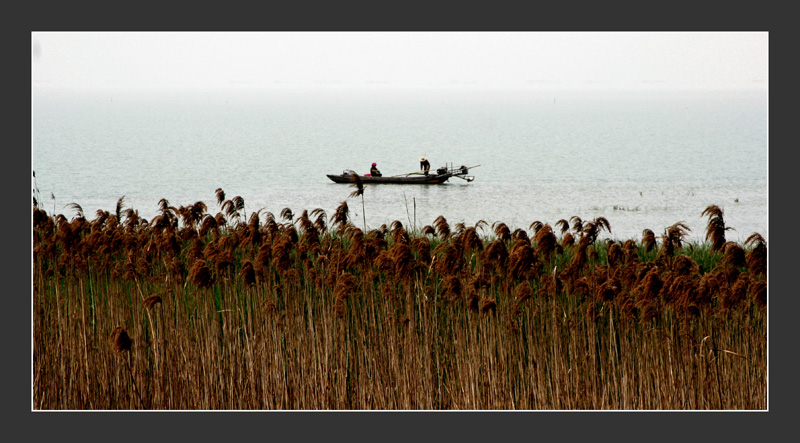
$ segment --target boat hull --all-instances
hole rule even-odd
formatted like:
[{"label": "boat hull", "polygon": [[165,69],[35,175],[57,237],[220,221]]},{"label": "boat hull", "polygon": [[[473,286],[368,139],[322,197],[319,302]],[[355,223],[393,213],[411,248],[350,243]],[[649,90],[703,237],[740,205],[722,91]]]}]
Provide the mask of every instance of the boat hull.
[{"label": "boat hull", "polygon": [[[447,174],[409,176],[387,177],[362,176],[358,176],[364,184],[441,184],[447,181],[453,174],[445,173]],[[352,174],[337,174],[339,175],[328,174],[327,177],[335,183],[346,183],[351,184],[354,182]]]}]

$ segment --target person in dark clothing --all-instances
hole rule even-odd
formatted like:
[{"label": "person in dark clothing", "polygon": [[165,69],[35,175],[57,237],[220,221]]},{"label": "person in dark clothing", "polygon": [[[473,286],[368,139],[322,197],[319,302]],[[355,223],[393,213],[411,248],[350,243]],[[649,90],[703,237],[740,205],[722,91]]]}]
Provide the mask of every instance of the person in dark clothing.
[{"label": "person in dark clothing", "polygon": [[377,177],[381,177],[382,175],[380,171],[379,171],[377,167],[377,163],[374,163],[373,161],[370,171],[371,176]]},{"label": "person in dark clothing", "polygon": [[426,175],[430,174],[429,173],[430,168],[430,164],[427,159],[423,156],[424,157],[420,157],[420,168],[424,173]]}]

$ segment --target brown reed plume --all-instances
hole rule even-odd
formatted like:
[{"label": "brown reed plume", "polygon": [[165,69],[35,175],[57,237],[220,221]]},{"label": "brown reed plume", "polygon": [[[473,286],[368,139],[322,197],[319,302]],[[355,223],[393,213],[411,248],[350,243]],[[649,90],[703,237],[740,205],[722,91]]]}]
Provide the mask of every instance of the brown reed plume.
[{"label": "brown reed plume", "polygon": [[536,260],[535,253],[529,242],[524,240],[517,240],[512,247],[508,257],[508,268],[511,273],[511,276],[515,279],[527,278],[533,273]]},{"label": "brown reed plume", "polygon": [[559,219],[554,225],[555,228],[559,230],[559,231],[562,236],[566,233],[567,233],[570,227],[569,223],[568,221],[564,219]]},{"label": "brown reed plume", "polygon": [[364,185],[362,180],[357,174],[353,174],[351,179],[354,183],[350,186],[357,188],[348,196],[351,198],[361,196],[362,206],[363,229],[366,231],[366,218],[365,213],[364,190]]},{"label": "brown reed plume", "polygon": [[405,279],[411,276],[411,274],[414,269],[414,258],[410,246],[405,243],[395,243],[389,250],[389,256],[393,265],[393,277],[399,280]]},{"label": "brown reed plume", "polygon": [[497,305],[495,299],[487,297],[480,297],[480,312],[483,314],[491,313],[492,315],[496,315]]},{"label": "brown reed plume", "polygon": [[539,282],[539,287],[537,291],[537,296],[544,298],[555,298],[560,293],[563,288],[563,284],[559,278],[553,273],[549,273],[541,276]]},{"label": "brown reed plume", "polygon": [[533,291],[530,284],[526,279],[516,285],[514,292],[517,303],[521,303],[531,298],[533,294]]},{"label": "brown reed plume", "polygon": [[433,227],[435,228],[436,234],[440,239],[445,240],[450,237],[451,231],[449,225],[445,217],[440,215],[435,219],[433,223]]},{"label": "brown reed plume", "polygon": [[342,201],[340,205],[336,209],[331,217],[331,223],[337,230],[342,231],[346,227],[349,222],[349,208],[346,201]]},{"label": "brown reed plume", "polygon": [[625,256],[625,263],[631,263],[638,262],[640,259],[637,252],[637,247],[636,242],[632,239],[627,239],[622,245],[622,250]]},{"label": "brown reed plume", "polygon": [[676,223],[667,228],[662,236],[662,243],[658,253],[668,257],[673,256],[676,250],[682,248],[683,244],[683,240],[691,230],[684,222],[676,222]]},{"label": "brown reed plume", "polygon": [[572,216],[569,220],[572,224],[572,229],[574,233],[579,233],[584,230],[583,229],[583,220],[578,216]]},{"label": "brown reed plume", "polygon": [[458,234],[455,240],[464,251],[468,253],[472,251],[479,251],[483,250],[483,243],[475,228],[473,227],[468,227]]},{"label": "brown reed plume", "polygon": [[725,266],[731,266],[737,268],[747,266],[745,250],[735,242],[730,241],[723,244],[722,249],[724,250],[721,264]]},{"label": "brown reed plume", "polygon": [[536,220],[529,225],[529,229],[533,232],[534,236],[544,225],[544,223],[540,221]]},{"label": "brown reed plume", "polygon": [[441,275],[455,275],[460,273],[465,263],[464,257],[461,249],[451,242],[442,242],[434,249],[433,254],[435,256],[433,260],[434,264],[434,269]]},{"label": "brown reed plume", "polygon": [[308,210],[303,210],[301,216],[294,223],[299,226],[301,233],[304,233],[315,230],[315,227],[309,216]]},{"label": "brown reed plume", "polygon": [[560,246],[562,247],[562,251],[564,247],[565,248],[573,246],[575,243],[575,239],[573,235],[574,234],[567,232],[563,237],[561,241]]},{"label": "brown reed plume", "polygon": [[143,304],[146,308],[151,309],[157,304],[158,304],[162,303],[162,299],[160,296],[156,295],[152,295],[144,299]]},{"label": "brown reed plume", "polygon": [[509,254],[503,241],[499,239],[498,240],[494,240],[488,243],[484,250],[483,257],[484,262],[490,264],[494,265],[494,268],[500,270],[504,270],[506,266]]},{"label": "brown reed plume", "polygon": [[657,245],[656,237],[653,231],[649,229],[644,229],[642,232],[642,239],[641,243],[644,248],[644,252],[649,252],[654,249]]},{"label": "brown reed plume", "polygon": [[334,311],[337,318],[343,318],[346,311],[346,302],[350,297],[353,292],[357,289],[358,285],[356,278],[352,274],[344,272],[337,278],[334,293],[335,302],[334,305]]},{"label": "brown reed plume", "polygon": [[249,260],[245,260],[242,265],[242,268],[239,275],[242,281],[245,286],[253,286],[256,281],[256,277],[255,270],[251,261]]},{"label": "brown reed plume", "polygon": [[734,309],[740,304],[746,301],[747,297],[750,277],[749,274],[744,273],[739,274],[733,285],[729,287],[727,291],[723,291],[721,295],[721,306],[725,309]]},{"label": "brown reed plume", "polygon": [[767,307],[767,284],[766,280],[757,280],[750,283],[749,290],[750,296],[762,309]]},{"label": "brown reed plume", "polygon": [[291,235],[281,235],[272,245],[271,257],[273,266],[280,271],[288,270],[291,265],[291,252],[295,246]]},{"label": "brown reed plume", "polygon": [[189,280],[195,285],[202,288],[210,288],[212,284],[212,277],[211,272],[205,260],[200,259],[195,261],[190,271]]},{"label": "brown reed plume", "polygon": [[696,262],[686,255],[681,254],[676,256],[674,260],[671,264],[671,268],[672,272],[676,275],[683,276],[694,275],[699,273],[699,266]]},{"label": "brown reed plume", "polygon": [[618,243],[612,241],[608,243],[607,252],[607,262],[609,267],[615,267],[619,266],[624,263],[625,254],[622,248]]},{"label": "brown reed plume", "polygon": [[554,232],[549,224],[544,224],[536,233],[534,236],[533,241],[536,245],[535,250],[535,254],[547,260],[549,260],[555,251],[558,243]]},{"label": "brown reed plume", "polygon": [[462,286],[461,279],[456,276],[446,276],[442,281],[442,288],[445,295],[447,295],[450,300],[453,301],[461,299],[463,287]]},{"label": "brown reed plume", "polygon": [[126,352],[130,352],[132,347],[133,341],[130,337],[124,327],[119,326],[114,329],[111,334],[110,337],[111,344],[114,350],[118,353]]},{"label": "brown reed plume", "polygon": [[223,204],[226,200],[225,197],[225,192],[221,189],[223,188],[217,188],[215,192],[216,197],[216,201],[221,208]]},{"label": "brown reed plume", "polygon": [[77,203],[71,203],[66,205],[66,207],[71,209],[75,211],[75,217],[72,219],[85,219],[84,213],[82,207]]},{"label": "brown reed plume", "polygon": [[426,237],[414,237],[411,242],[412,251],[416,254],[418,261],[422,264],[426,266],[430,265],[432,256],[431,253],[431,241]]},{"label": "brown reed plume", "polygon": [[654,301],[660,293],[664,283],[660,275],[657,267],[651,266],[646,272],[643,278],[641,278],[639,283],[635,289],[638,299],[645,301]]},{"label": "brown reed plume", "polygon": [[198,234],[202,237],[204,237],[210,232],[218,233],[219,223],[217,223],[217,219],[212,216],[207,214],[200,223],[200,228]]},{"label": "brown reed plume", "polygon": [[716,205],[712,204],[705,208],[701,215],[704,216],[708,216],[708,223],[706,229],[705,241],[711,241],[712,251],[719,251],[726,242],[725,235],[725,231],[732,229],[733,228],[726,228],[723,217],[723,209]]},{"label": "brown reed plume", "polygon": [[767,271],[767,248],[765,239],[759,233],[754,233],[745,240],[744,245],[747,246],[752,246],[752,248],[746,255],[746,263],[749,271],[755,275],[766,275]]},{"label": "brown reed plume", "polygon": [[355,174],[351,176],[351,181],[354,183],[349,186],[356,189],[349,195],[350,198],[354,197],[363,196],[364,190],[364,185],[362,179],[357,175]]},{"label": "brown reed plume", "polygon": [[605,217],[597,217],[590,221],[581,223],[582,227],[580,232],[581,236],[580,243],[588,246],[594,243],[601,232],[604,230],[611,233],[610,223],[608,221]]},{"label": "brown reed plume", "polygon": [[509,241],[511,238],[511,232],[509,227],[505,223],[501,222],[495,222],[492,226],[493,231],[496,236],[500,239],[505,242]]},{"label": "brown reed plume", "polygon": [[[158,203],[158,215],[150,222],[154,225],[166,228],[170,227],[173,228],[177,228],[178,222],[178,209],[171,206],[166,198],[161,198]],[[119,200],[117,206],[118,209],[121,213],[122,207],[122,199]]]},{"label": "brown reed plume", "polygon": [[311,211],[310,216],[315,218],[313,224],[314,227],[319,235],[323,235],[327,229],[327,225],[326,221],[327,215],[325,211],[321,208],[317,208]]}]

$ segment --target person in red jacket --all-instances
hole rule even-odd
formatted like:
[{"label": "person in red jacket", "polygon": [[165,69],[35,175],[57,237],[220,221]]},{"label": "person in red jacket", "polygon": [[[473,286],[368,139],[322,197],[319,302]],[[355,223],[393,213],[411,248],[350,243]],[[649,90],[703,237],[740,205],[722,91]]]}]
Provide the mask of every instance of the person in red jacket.
[{"label": "person in red jacket", "polygon": [[373,162],[371,167],[370,172],[371,176],[377,177],[381,177],[382,175],[380,171],[379,171],[377,167],[377,163]]}]

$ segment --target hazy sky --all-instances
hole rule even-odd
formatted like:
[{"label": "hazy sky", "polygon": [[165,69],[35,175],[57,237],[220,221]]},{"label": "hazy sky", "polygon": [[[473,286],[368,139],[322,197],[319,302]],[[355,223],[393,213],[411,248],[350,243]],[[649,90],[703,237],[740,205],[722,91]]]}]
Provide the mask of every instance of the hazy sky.
[{"label": "hazy sky", "polygon": [[336,87],[379,88],[383,87],[562,88],[768,88],[768,32],[276,32],[32,32],[32,88],[47,86],[84,88],[133,87],[225,87],[248,86],[271,87]]}]

